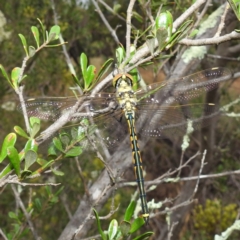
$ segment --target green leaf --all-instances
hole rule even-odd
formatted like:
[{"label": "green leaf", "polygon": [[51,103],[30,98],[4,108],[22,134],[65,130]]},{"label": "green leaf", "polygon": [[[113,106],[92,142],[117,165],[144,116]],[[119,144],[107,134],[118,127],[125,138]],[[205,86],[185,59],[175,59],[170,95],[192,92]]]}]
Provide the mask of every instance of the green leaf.
[{"label": "green leaf", "polygon": [[53,143],[56,148],[60,151],[63,151],[63,149],[61,141],[60,142],[59,138],[55,137],[53,139]]},{"label": "green leaf", "polygon": [[240,21],[240,4],[238,0],[228,0],[229,3],[235,14],[239,21]]},{"label": "green leaf", "polygon": [[84,78],[84,90],[88,90],[89,87],[93,81],[94,77],[95,77],[96,67],[92,65],[91,65],[89,66],[88,66],[85,76],[83,76]]},{"label": "green leaf", "polygon": [[132,14],[133,16],[138,22],[143,23],[143,17],[135,11],[133,11]]},{"label": "green leaf", "polygon": [[151,237],[154,233],[155,232],[147,232],[133,239],[134,240],[148,240],[150,236]]},{"label": "green leaf", "polygon": [[10,218],[18,220],[18,216],[13,212],[9,211],[11,212],[8,212],[8,215]]},{"label": "green leaf", "polygon": [[31,165],[36,162],[37,158],[37,154],[36,152],[32,150],[28,150],[25,155],[25,165],[24,170],[28,170]]},{"label": "green leaf", "polygon": [[16,67],[12,70],[11,74],[11,78],[14,88],[17,89],[19,84],[20,83],[22,79],[20,79],[21,69],[22,68]]},{"label": "green leaf", "polygon": [[59,190],[53,195],[56,196],[57,196],[63,191],[64,187],[65,186],[61,186]]},{"label": "green leaf", "polygon": [[21,173],[21,179],[24,179],[32,174],[32,171],[28,170],[23,170]]},{"label": "green leaf", "polygon": [[7,156],[7,151],[8,147],[13,146],[15,145],[17,138],[16,134],[15,133],[11,133],[9,134],[5,137],[3,142],[1,151],[0,156],[0,164]]},{"label": "green leaf", "polygon": [[45,189],[48,195],[48,197],[51,197],[52,196],[52,192],[50,186],[46,186]]},{"label": "green leaf", "polygon": [[111,58],[109,59],[104,63],[95,79],[94,84],[95,84],[101,79],[103,75],[107,73],[107,72],[111,66],[114,60],[115,59]]},{"label": "green leaf", "polygon": [[35,123],[40,124],[41,122],[39,118],[35,117],[30,117],[30,122],[29,120],[30,123],[30,125],[32,128]]},{"label": "green leaf", "polygon": [[20,38],[22,42],[23,47],[26,54],[27,57],[28,55],[28,53],[27,48],[28,48],[26,39],[22,34],[18,34],[18,35]]},{"label": "green leaf", "polygon": [[170,38],[172,34],[173,18],[170,12],[168,11],[161,13],[156,19],[155,24],[156,30],[160,29],[164,29],[167,30],[167,36]]},{"label": "green leaf", "polygon": [[0,173],[0,179],[5,176],[10,172],[12,171],[13,167],[11,164],[8,164]]},{"label": "green leaf", "polygon": [[159,48],[160,52],[166,45],[167,41],[166,42],[168,35],[167,30],[163,28],[159,28],[161,29],[158,29],[156,33],[156,37],[158,41]]},{"label": "green leaf", "polygon": [[19,135],[25,138],[29,139],[29,137],[25,131],[20,127],[18,126],[14,126],[14,131]]},{"label": "green leaf", "polygon": [[68,146],[70,142],[70,136],[66,133],[61,133],[59,136],[59,138],[63,144],[64,146]]},{"label": "green leaf", "polygon": [[97,211],[93,208],[93,211],[97,222],[98,230],[98,231],[101,236],[103,240],[107,240],[107,236],[106,235],[102,230],[100,220],[98,216],[98,215]]},{"label": "green leaf", "polygon": [[43,170],[47,168],[53,164],[54,162],[54,160],[51,160],[48,162],[43,166],[34,172],[33,173],[32,175],[35,175],[40,173],[44,171]]},{"label": "green leaf", "polygon": [[32,32],[35,40],[38,48],[39,48],[40,43],[39,40],[39,31],[37,27],[36,26],[32,26],[31,29]]},{"label": "green leaf", "polygon": [[4,77],[6,78],[10,85],[14,88],[14,86],[11,81],[4,67],[2,67],[4,66],[0,64],[0,68]]},{"label": "green leaf", "polygon": [[40,124],[38,123],[34,123],[34,124],[31,129],[30,132],[31,139],[32,138],[34,138],[39,131],[40,129]]},{"label": "green leaf", "polygon": [[116,54],[117,64],[120,65],[125,57],[126,56],[125,51],[123,47],[118,47],[116,50]]},{"label": "green leaf", "polygon": [[155,38],[154,38],[151,36],[147,36],[146,43],[146,44],[148,47],[151,54],[153,55],[155,47]]},{"label": "green leaf", "polygon": [[137,217],[131,225],[131,229],[130,229],[129,233],[134,233],[135,232],[145,224],[145,222],[143,218],[141,217],[138,218]]},{"label": "green leaf", "polygon": [[38,22],[39,22],[42,29],[42,31],[44,42],[46,41],[45,34],[45,27],[42,22],[39,18],[37,18]]},{"label": "green leaf", "polygon": [[82,155],[82,150],[79,146],[75,146],[77,147],[74,147],[68,151],[66,152],[65,157],[75,157],[80,155],[81,153]]},{"label": "green leaf", "polygon": [[113,238],[116,236],[118,229],[118,224],[117,220],[114,219],[110,222],[108,230],[108,234],[109,240],[115,239]]},{"label": "green leaf", "polygon": [[39,198],[35,198],[37,199],[34,199],[34,205],[39,212],[42,210],[42,204],[40,199]]},{"label": "green leaf", "polygon": [[29,57],[33,57],[35,55],[36,51],[36,50],[33,46],[29,46]]},{"label": "green leaf", "polygon": [[120,230],[123,236],[124,237],[130,236],[129,235],[129,233],[131,226],[130,222],[124,221],[120,224]]},{"label": "green leaf", "polygon": [[59,38],[60,32],[60,27],[57,25],[53,25],[55,26],[51,27],[49,34],[49,37],[48,42],[55,40],[57,40]]},{"label": "green leaf", "polygon": [[48,156],[53,156],[51,157],[57,156],[57,153],[55,148],[53,144],[51,144],[48,149]]},{"label": "green leaf", "polygon": [[37,152],[38,148],[38,143],[33,139],[29,139],[25,145],[24,148],[25,153],[30,150],[34,150],[33,151]]},{"label": "green leaf", "polygon": [[134,213],[134,211],[136,207],[136,203],[135,201],[131,201],[127,208],[125,212],[124,219],[124,221],[128,221],[128,223],[131,219]]},{"label": "green leaf", "polygon": [[47,160],[40,158],[39,159],[38,157],[37,162],[40,166],[46,165],[44,164],[47,164]]},{"label": "green leaf", "polygon": [[15,147],[11,146],[7,148],[7,154],[11,164],[12,164],[13,167],[17,175],[20,176],[20,161],[17,149]]},{"label": "green leaf", "polygon": [[87,68],[87,64],[88,62],[87,57],[85,53],[82,53],[80,56],[80,65],[83,76],[84,80],[85,79]]},{"label": "green leaf", "polygon": [[82,89],[82,87],[80,81],[76,75],[72,74],[72,76],[76,84]]},{"label": "green leaf", "polygon": [[52,172],[57,176],[64,176],[64,172],[58,170],[52,169]]}]

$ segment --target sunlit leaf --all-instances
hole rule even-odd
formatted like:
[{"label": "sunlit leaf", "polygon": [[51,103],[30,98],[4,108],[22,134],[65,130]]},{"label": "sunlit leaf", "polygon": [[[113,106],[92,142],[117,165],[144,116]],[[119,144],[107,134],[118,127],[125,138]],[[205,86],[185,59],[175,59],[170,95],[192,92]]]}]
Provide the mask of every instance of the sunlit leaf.
[{"label": "sunlit leaf", "polygon": [[33,57],[35,55],[36,51],[36,50],[33,46],[29,46],[29,57]]},{"label": "sunlit leaf", "polygon": [[128,223],[131,219],[133,215],[134,211],[136,207],[136,203],[135,201],[131,201],[126,210],[124,216],[124,221],[128,221]]},{"label": "sunlit leaf", "polygon": [[129,232],[132,233],[133,233],[143,226],[145,223],[144,219],[140,217],[138,219],[137,217],[131,225],[131,228]]},{"label": "sunlit leaf", "polygon": [[4,77],[6,78],[10,85],[14,88],[14,86],[11,81],[4,67],[2,67],[4,66],[0,64],[0,68]]},{"label": "sunlit leaf", "polygon": [[32,32],[35,40],[38,48],[39,48],[40,43],[39,40],[39,31],[37,27],[36,26],[32,26],[31,29]]},{"label": "sunlit leaf", "polygon": [[19,83],[20,83],[21,79],[20,80],[21,68],[17,67],[16,67],[12,70],[11,74],[11,78],[14,88],[17,88]]},{"label": "sunlit leaf", "polygon": [[60,27],[57,25],[53,25],[55,26],[51,27],[49,34],[48,42],[49,40],[49,42],[55,40],[57,40],[59,38],[60,32]]},{"label": "sunlit leaf", "polygon": [[110,222],[108,230],[108,234],[109,240],[115,239],[114,237],[116,236],[118,229],[118,224],[117,220],[114,219]]},{"label": "sunlit leaf", "polygon": [[7,135],[4,139],[2,145],[0,156],[0,163],[5,159],[7,155],[7,151],[8,147],[14,146],[16,142],[17,138],[17,137],[15,133],[11,133]]},{"label": "sunlit leaf", "polygon": [[101,227],[101,225],[99,217],[97,212],[94,208],[93,211],[97,222],[98,230],[98,231],[101,236],[103,240],[107,240],[107,236],[106,235],[103,231]]},{"label": "sunlit leaf", "polygon": [[25,131],[20,127],[18,126],[14,126],[14,131],[19,135],[25,138],[29,139],[29,137]]},{"label": "sunlit leaf", "polygon": [[27,57],[28,55],[28,48],[26,39],[22,34],[18,34],[21,40],[24,50],[26,54]]},{"label": "sunlit leaf", "polygon": [[17,175],[20,176],[20,161],[17,149],[15,147],[11,146],[7,148],[7,154],[11,164],[12,164],[13,167]]}]

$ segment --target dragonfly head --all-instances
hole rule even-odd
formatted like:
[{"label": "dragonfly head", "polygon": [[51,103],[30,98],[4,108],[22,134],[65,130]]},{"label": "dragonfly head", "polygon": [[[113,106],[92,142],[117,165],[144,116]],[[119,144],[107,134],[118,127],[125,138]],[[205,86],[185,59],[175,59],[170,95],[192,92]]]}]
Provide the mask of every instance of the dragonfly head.
[{"label": "dragonfly head", "polygon": [[118,88],[121,82],[124,81],[130,86],[134,85],[133,84],[133,79],[131,75],[126,73],[123,74],[122,72],[121,74],[117,74],[113,79],[113,86],[116,88]]}]

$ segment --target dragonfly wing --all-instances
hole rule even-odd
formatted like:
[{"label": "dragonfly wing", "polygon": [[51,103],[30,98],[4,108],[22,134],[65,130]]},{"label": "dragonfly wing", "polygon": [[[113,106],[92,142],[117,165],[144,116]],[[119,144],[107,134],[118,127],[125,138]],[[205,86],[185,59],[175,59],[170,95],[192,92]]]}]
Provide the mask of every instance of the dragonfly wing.
[{"label": "dragonfly wing", "polygon": [[136,92],[139,108],[146,109],[148,108],[149,104],[152,104],[151,108],[157,108],[161,105],[168,105],[172,103],[177,102],[187,101],[191,99],[195,98],[206,92],[210,91],[218,87],[220,83],[230,79],[232,75],[230,69],[218,67],[220,68],[214,68],[198,72],[188,76],[186,76],[176,80],[170,80],[156,83],[146,86],[146,89],[142,89]]},{"label": "dragonfly wing", "polygon": [[181,136],[189,132],[189,133],[200,128],[209,124],[210,123],[209,118],[213,118],[219,115],[218,107],[213,104],[193,104],[191,105],[174,105],[167,107],[163,107],[159,109],[141,111],[141,115],[138,116],[137,129],[142,136],[146,136],[160,138],[171,138],[177,136]]},{"label": "dragonfly wing", "polygon": [[[34,116],[44,120],[56,121],[58,119],[66,112],[73,108],[77,101],[81,101],[82,102],[76,111],[80,114],[74,114],[73,118],[81,118],[88,115],[87,113],[92,112],[97,114],[92,114],[92,116],[97,115],[100,109],[108,109],[117,107],[117,102],[115,98],[115,94],[101,93],[102,94],[97,94],[93,96],[83,96],[79,98],[73,97],[48,97],[44,98],[30,99],[26,100],[25,105],[29,117]],[[22,111],[21,105],[17,108]]]}]

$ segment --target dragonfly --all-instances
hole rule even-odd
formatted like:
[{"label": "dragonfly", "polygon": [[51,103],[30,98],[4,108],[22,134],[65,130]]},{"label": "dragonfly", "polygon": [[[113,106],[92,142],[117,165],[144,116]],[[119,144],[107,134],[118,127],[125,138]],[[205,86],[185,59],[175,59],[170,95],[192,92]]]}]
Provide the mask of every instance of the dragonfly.
[{"label": "dragonfly", "polygon": [[[114,93],[103,92],[92,95],[85,95],[78,97],[63,97],[30,99],[25,102],[28,115],[37,117],[41,119],[56,121],[65,115],[72,111],[68,116],[69,121],[76,119],[91,119],[100,131],[100,135],[96,141],[103,142],[106,146],[111,148],[122,143],[121,139],[128,133],[131,145],[132,157],[142,210],[142,217],[147,224],[150,215],[147,203],[144,182],[143,170],[141,154],[138,142],[138,136],[145,138],[145,136],[160,138],[164,138],[170,135],[184,135],[189,127],[189,123],[191,123],[192,129],[196,129],[209,122],[209,118],[215,116],[217,111],[217,105],[210,103],[190,103],[190,101],[204,94],[217,88],[221,82],[229,80],[232,75],[231,71],[226,68],[219,67],[205,70],[174,80],[168,80],[150,84],[135,91],[133,77],[127,73],[120,73],[115,76],[112,81],[115,91]],[[78,104],[76,108],[76,101]]]}]

